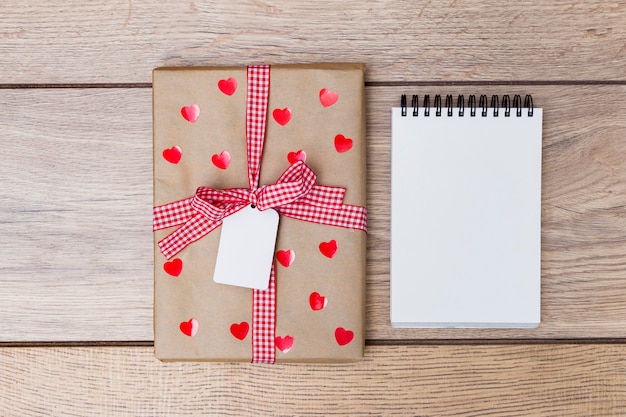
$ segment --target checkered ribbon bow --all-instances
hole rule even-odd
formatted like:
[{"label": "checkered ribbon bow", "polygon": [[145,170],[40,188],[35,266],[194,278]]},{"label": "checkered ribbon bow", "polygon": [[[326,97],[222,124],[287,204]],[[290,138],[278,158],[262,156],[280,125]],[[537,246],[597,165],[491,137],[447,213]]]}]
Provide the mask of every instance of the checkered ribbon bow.
[{"label": "checkered ribbon bow", "polygon": [[365,230],[366,224],[364,207],[343,204],[345,188],[314,185],[317,176],[304,162],[298,161],[286,169],[275,184],[266,185],[256,189],[238,188],[216,190],[209,187],[199,187],[194,197],[163,205],[154,208],[153,231],[183,224],[180,228],[169,235],[158,243],[162,253],[169,259],[189,244],[201,238],[222,224],[222,219],[250,205],[254,205],[261,211],[272,208],[283,216],[316,223]]},{"label": "checkered ribbon bow", "polygon": [[[249,205],[254,205],[261,211],[272,208],[281,215],[305,221],[366,231],[366,208],[359,206],[342,204],[346,189],[338,187],[315,185],[317,175],[302,161],[298,161],[287,168],[274,184],[258,187],[260,163],[265,136],[269,90],[269,66],[250,66],[247,73],[248,83],[246,117],[246,134],[249,188],[235,188],[219,190],[200,186],[193,197],[155,207],[153,211],[153,231],[176,226],[182,226],[157,243],[161,251],[168,260],[190,244],[205,236],[222,224],[222,220]],[[271,363],[275,361],[274,342],[276,307],[275,267],[272,263],[268,290],[253,290],[253,362]]]}]

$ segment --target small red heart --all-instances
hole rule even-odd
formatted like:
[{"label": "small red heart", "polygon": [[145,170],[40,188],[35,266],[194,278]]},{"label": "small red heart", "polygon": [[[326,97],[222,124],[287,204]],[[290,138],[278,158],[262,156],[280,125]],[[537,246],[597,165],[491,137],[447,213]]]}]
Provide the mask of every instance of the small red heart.
[{"label": "small red heart", "polygon": [[172,276],[177,277],[179,276],[181,272],[183,267],[183,263],[181,259],[179,258],[175,258],[174,260],[166,262],[163,266],[163,268],[167,274],[171,275]]},{"label": "small red heart", "polygon": [[183,118],[192,123],[196,121],[198,119],[200,112],[200,108],[198,105],[194,104],[189,106],[185,106],[181,108],[181,114]]},{"label": "small red heart", "polygon": [[240,340],[244,340],[246,337],[248,333],[249,329],[249,324],[245,321],[240,323],[239,324],[235,323],[230,326],[230,331],[232,335],[236,338]]},{"label": "small red heart", "polygon": [[339,134],[335,136],[334,142],[337,152],[342,153],[347,151],[351,149],[353,145],[353,140],[349,138],[346,138],[343,134]]},{"label": "small red heart", "polygon": [[163,150],[162,155],[165,160],[173,164],[178,164],[182,156],[182,151],[180,147],[178,146],[174,146],[170,148]]},{"label": "small red heart", "polygon": [[354,332],[350,330],[347,330],[342,327],[338,327],[335,331],[335,338],[337,342],[340,346],[343,346],[349,343],[353,340],[354,336]]},{"label": "small red heart", "polygon": [[281,351],[285,353],[289,352],[293,346],[294,340],[293,336],[288,335],[283,337],[279,336],[278,335],[275,339],[275,344],[277,348]]},{"label": "small red heart", "polygon": [[222,93],[226,94],[226,95],[230,96],[236,91],[237,87],[237,81],[236,79],[231,77],[225,80],[219,80],[218,83],[218,87]]},{"label": "small red heart", "polygon": [[331,106],[337,102],[338,98],[338,93],[332,91],[325,88],[324,88],[320,90],[319,94],[319,98],[321,103],[324,107],[328,107]]},{"label": "small red heart", "polygon": [[309,301],[312,310],[316,311],[321,310],[327,306],[328,300],[326,297],[322,296],[317,292],[313,292],[310,294]]},{"label": "small red heart", "polygon": [[319,245],[319,249],[321,253],[325,256],[329,258],[333,258],[336,253],[338,246],[336,240],[332,240],[328,242],[321,242]]},{"label": "small red heart", "polygon": [[276,108],[278,109],[274,109],[272,114],[274,118],[277,123],[283,126],[287,124],[290,121],[292,114],[291,110],[288,108],[280,109]]},{"label": "small red heart", "polygon": [[199,325],[198,321],[194,318],[191,318],[189,321],[185,322],[181,322],[179,327],[182,333],[190,337],[194,337],[197,333]]},{"label": "small red heart", "polygon": [[224,151],[219,154],[214,154],[212,157],[212,161],[213,163],[216,167],[224,170],[227,169],[231,161],[231,159],[230,155],[228,151]]},{"label": "small red heart", "polygon": [[306,152],[302,150],[299,150],[295,152],[289,152],[287,158],[290,164],[293,164],[299,161],[305,162],[307,157]]},{"label": "small red heart", "polygon": [[292,250],[279,250],[278,252],[277,250],[276,258],[280,264],[284,266],[284,267],[288,267],[294,262],[295,258],[295,252]]}]

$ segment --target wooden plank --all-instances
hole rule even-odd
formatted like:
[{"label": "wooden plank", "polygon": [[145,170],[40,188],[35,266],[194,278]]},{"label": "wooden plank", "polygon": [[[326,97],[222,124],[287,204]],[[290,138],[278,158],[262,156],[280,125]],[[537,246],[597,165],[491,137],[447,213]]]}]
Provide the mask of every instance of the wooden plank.
[{"label": "wooden plank", "polygon": [[273,63],[340,61],[365,62],[369,66],[368,81],[447,80],[623,80],[626,68],[626,3],[598,0],[581,0],[570,2],[514,2],[503,7],[500,0],[485,0],[478,2],[384,1],[364,3],[360,0],[297,2],[265,0],[206,2],[167,0],[94,2],[73,0],[55,4],[31,0],[5,0],[0,5],[0,77],[1,83],[150,83],[152,68],[165,65],[228,65],[264,62]]},{"label": "wooden plank", "polygon": [[[535,86],[441,87],[368,87],[368,181],[369,205],[367,335],[368,339],[541,338],[626,338],[626,219],[622,196],[626,194],[626,163],[622,157],[626,150],[626,107],[624,86]],[[0,342],[133,340],[152,341],[151,166],[151,93],[149,89],[55,89],[51,90],[0,90],[0,125],[4,134],[3,151],[8,156],[0,166],[0,223],[7,238],[0,240],[0,291],[4,299],[0,306]],[[533,93],[536,105],[544,108],[543,243],[543,324],[536,330],[440,330],[391,329],[389,325],[389,246],[390,108],[402,93],[443,93]]]},{"label": "wooden plank", "polygon": [[458,416],[620,416],[626,414],[626,345],[515,345],[511,346],[381,346],[368,348],[364,361],[348,364],[317,364],[267,365],[200,363],[162,363],[155,359],[150,348],[50,348],[0,349],[0,407],[6,417],[16,416],[65,415],[69,416],[102,415],[130,416],[200,415],[225,416],[240,415],[375,416]]},{"label": "wooden plank", "polygon": [[0,292],[3,296],[0,330],[2,340],[147,340],[152,338],[152,288],[151,183],[152,179],[150,90],[5,90],[0,92],[2,113],[3,151],[6,156],[0,168],[3,185],[0,189],[0,222],[5,238],[0,240],[0,251],[3,261],[0,267]]}]

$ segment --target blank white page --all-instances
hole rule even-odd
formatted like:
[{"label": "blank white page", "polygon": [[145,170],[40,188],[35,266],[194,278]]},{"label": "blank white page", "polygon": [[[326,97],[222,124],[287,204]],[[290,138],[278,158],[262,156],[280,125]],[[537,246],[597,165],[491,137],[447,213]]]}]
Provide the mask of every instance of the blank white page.
[{"label": "blank white page", "polygon": [[542,109],[535,109],[531,118],[525,108],[521,117],[517,117],[513,108],[510,117],[504,117],[504,109],[500,109],[498,117],[494,117],[492,108],[484,118],[479,109],[473,118],[467,109],[463,117],[459,117],[457,108],[450,117],[444,108],[441,116],[436,117],[434,107],[426,118],[421,107],[418,117],[414,117],[410,107],[403,118],[400,108],[392,108],[391,282],[391,322],[394,327],[536,327],[540,321],[541,187]]}]

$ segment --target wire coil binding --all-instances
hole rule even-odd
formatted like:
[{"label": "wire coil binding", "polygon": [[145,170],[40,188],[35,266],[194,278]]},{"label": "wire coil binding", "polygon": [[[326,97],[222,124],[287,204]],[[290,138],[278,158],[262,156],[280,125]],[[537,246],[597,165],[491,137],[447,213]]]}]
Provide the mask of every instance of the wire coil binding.
[{"label": "wire coil binding", "polygon": [[[534,111],[534,106],[531,94],[526,95],[522,104],[521,94],[514,94],[512,102],[509,95],[503,95],[501,100],[502,108],[500,105],[500,99],[498,95],[492,95],[491,100],[489,104],[487,95],[480,95],[477,103],[476,96],[472,94],[468,96],[469,117],[476,117],[477,113],[477,107],[481,109],[480,116],[484,118],[488,116],[489,109],[491,109],[493,117],[500,117],[500,109],[504,109],[504,117],[511,117],[511,109],[514,108],[516,117],[522,117],[525,108],[527,117],[533,117]],[[453,109],[458,109],[457,115],[460,117],[465,117],[465,99],[463,94],[458,95],[455,107],[453,101],[453,96],[449,93],[445,98],[446,115],[449,117],[453,116]],[[435,117],[442,117],[442,95],[435,95],[434,101]],[[418,95],[412,95],[411,105],[413,118],[419,116],[419,99]],[[426,94],[423,99],[423,115],[429,118],[431,107],[430,95]],[[407,96],[402,93],[401,100],[401,116],[407,117]]]}]

